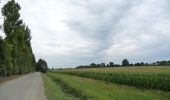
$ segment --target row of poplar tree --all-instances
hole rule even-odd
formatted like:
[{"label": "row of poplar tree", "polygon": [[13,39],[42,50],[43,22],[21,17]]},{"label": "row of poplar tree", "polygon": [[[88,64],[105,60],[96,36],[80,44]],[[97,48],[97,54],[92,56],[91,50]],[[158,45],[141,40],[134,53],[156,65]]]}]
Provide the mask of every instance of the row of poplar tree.
[{"label": "row of poplar tree", "polygon": [[21,74],[30,72],[35,70],[36,63],[34,55],[32,50],[31,43],[31,37],[30,32],[31,32],[28,26],[26,26],[24,22],[20,19],[20,15],[19,11],[21,8],[19,4],[13,0],[9,1],[1,8],[2,16],[4,17],[4,21],[2,26],[1,27],[2,32],[6,33],[5,34],[5,38],[3,39],[0,35],[0,77],[5,76],[7,76],[15,74]]}]

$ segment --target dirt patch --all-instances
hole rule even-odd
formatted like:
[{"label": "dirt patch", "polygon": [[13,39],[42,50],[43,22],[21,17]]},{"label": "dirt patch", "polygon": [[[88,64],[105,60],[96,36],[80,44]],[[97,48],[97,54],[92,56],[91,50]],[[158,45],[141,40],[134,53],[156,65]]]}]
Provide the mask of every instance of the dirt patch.
[{"label": "dirt patch", "polygon": [[22,75],[11,75],[13,76],[5,77],[0,77],[0,84],[5,83],[3,82],[9,81],[21,76]]}]

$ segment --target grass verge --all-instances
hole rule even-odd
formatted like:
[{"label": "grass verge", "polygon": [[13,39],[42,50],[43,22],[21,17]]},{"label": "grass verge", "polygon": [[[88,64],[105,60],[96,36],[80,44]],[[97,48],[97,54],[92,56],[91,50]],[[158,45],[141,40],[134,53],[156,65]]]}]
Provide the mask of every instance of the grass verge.
[{"label": "grass verge", "polygon": [[49,77],[44,74],[42,74],[44,83],[46,98],[47,96],[48,100],[77,100],[77,99],[70,95],[65,94],[62,90],[60,86],[60,84],[58,84],[55,82]]}]

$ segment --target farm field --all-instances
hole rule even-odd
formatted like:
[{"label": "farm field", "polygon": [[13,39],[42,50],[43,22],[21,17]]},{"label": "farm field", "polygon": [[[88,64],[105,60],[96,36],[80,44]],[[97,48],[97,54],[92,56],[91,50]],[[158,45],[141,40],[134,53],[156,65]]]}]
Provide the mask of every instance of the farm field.
[{"label": "farm field", "polygon": [[58,70],[59,71],[78,71],[82,72],[80,71],[87,72],[93,72],[108,73],[113,73],[118,72],[119,74],[119,72],[134,73],[145,73],[149,74],[147,73],[157,74],[161,74],[170,73],[170,66],[142,66],[144,67],[140,66],[142,67],[132,66],[134,67],[110,67],[102,68],[104,67],[100,68],[84,68],[72,69]]},{"label": "farm field", "polygon": [[[60,94],[67,93],[67,99],[60,99],[63,100],[73,100],[73,98],[68,99],[69,96],[68,95],[73,96],[75,96],[75,99],[78,100],[169,100],[170,95],[169,97],[168,93],[162,92],[163,91],[152,90],[138,89],[140,88],[131,87],[123,85],[120,85],[104,81],[96,80],[88,78],[85,78],[77,76],[62,74],[52,73],[48,73],[46,77],[47,77],[53,81],[53,84],[55,84],[59,87],[63,85],[69,88],[64,88],[63,92],[62,91],[63,88],[59,88],[61,89],[59,90],[53,91],[53,93],[59,92],[60,91]],[[56,100],[54,99],[48,99],[51,100]]]},{"label": "farm field", "polygon": [[156,89],[166,91],[170,91],[170,68],[169,66],[163,67],[164,66],[160,67],[126,67],[108,68],[97,68],[81,69],[61,70],[56,72],[66,74],[79,76],[88,78],[92,78],[94,79],[107,81],[115,83],[120,84],[126,85],[133,86],[140,88],[149,89]]},{"label": "farm field", "polygon": [[[166,66],[168,67],[132,67],[120,68],[122,67],[116,68],[95,68],[77,69],[63,70],[48,72],[44,77],[48,78],[53,85],[52,87],[57,87],[59,87],[55,91],[54,88],[52,88],[53,90],[51,94],[57,94],[61,94],[68,99],[60,99],[63,100],[169,100],[170,96],[169,88],[170,86],[170,67]],[[49,86],[48,82],[45,86]],[[50,91],[51,89],[47,90],[45,91]],[[56,100],[54,99],[48,99],[51,100]],[[56,92],[61,92],[59,93]],[[57,95],[56,98],[58,97]]]}]

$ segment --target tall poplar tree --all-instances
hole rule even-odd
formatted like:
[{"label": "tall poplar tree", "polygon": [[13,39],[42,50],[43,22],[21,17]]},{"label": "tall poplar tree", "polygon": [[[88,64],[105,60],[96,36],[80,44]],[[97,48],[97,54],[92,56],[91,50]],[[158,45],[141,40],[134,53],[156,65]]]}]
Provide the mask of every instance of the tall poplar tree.
[{"label": "tall poplar tree", "polygon": [[35,59],[34,55],[32,51],[31,43],[31,31],[28,26],[27,27],[20,18],[20,14],[19,12],[21,9],[20,5],[16,2],[14,1],[16,0],[12,0],[8,2],[4,5],[2,9],[2,14],[4,18],[3,29],[6,36],[5,40],[6,46],[6,50],[8,53],[8,58],[12,58],[10,59],[8,59],[9,68],[5,65],[7,69],[7,74],[15,74],[20,73],[20,74],[29,72],[35,70]]}]

